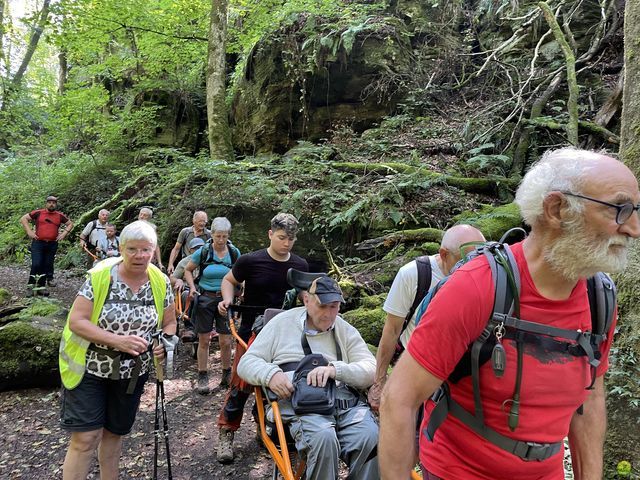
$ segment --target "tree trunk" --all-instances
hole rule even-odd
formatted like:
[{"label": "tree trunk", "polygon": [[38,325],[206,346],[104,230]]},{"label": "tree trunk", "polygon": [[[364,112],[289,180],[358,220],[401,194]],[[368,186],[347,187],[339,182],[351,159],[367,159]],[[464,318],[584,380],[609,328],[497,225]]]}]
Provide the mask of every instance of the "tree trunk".
[{"label": "tree trunk", "polygon": [[0,75],[2,71],[1,69],[4,62],[4,23],[4,18],[5,0],[0,0]]},{"label": "tree trunk", "polygon": [[16,88],[20,85],[39,42],[47,21],[49,13],[50,0],[45,0],[37,23],[35,27],[28,46],[21,64],[12,80],[12,87]]},{"label": "tree trunk", "polygon": [[22,82],[24,76],[41,37],[47,22],[49,14],[50,0],[45,0],[32,34],[24,56],[22,61],[6,90],[5,89],[1,110],[6,110],[11,96],[19,87]]},{"label": "tree trunk", "polygon": [[58,77],[58,93],[62,95],[65,91],[65,85],[67,80],[68,72],[68,66],[66,49],[62,47],[58,55],[59,68]]},{"label": "tree trunk", "polygon": [[227,15],[228,0],[212,0],[211,17],[208,41],[208,56],[206,82],[207,111],[210,157],[215,160],[234,160],[226,104],[226,49]]},{"label": "tree trunk", "polygon": [[[608,376],[609,391],[613,386],[620,394],[616,396],[609,395],[609,425],[605,458],[610,458],[616,462],[620,460],[628,460],[633,465],[635,473],[640,460],[640,436],[637,426],[637,419],[640,414],[640,409],[632,404],[632,399],[640,398],[640,386],[638,382],[640,375],[640,363],[636,361],[640,354],[640,296],[638,292],[638,277],[640,273],[640,242],[636,241],[631,248],[629,265],[624,273],[617,276],[616,280],[618,291],[620,317],[618,322],[619,334],[615,341],[616,353],[616,360],[612,367],[616,374]],[[620,157],[636,176],[640,176],[640,63],[637,58],[640,53],[640,1],[627,1],[624,24],[625,62]]]}]

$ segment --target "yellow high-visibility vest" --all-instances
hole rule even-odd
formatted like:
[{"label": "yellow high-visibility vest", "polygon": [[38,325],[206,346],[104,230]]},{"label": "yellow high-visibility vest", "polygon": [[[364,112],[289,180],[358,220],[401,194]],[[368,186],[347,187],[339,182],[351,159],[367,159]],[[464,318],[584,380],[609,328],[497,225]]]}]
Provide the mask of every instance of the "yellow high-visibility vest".
[{"label": "yellow high-visibility vest", "polygon": [[[62,335],[59,351],[59,367],[63,386],[69,390],[75,388],[83,378],[86,367],[86,352],[91,342],[72,332],[69,326],[69,319],[73,310],[73,306],[69,313]],[[96,326],[108,294],[111,277],[111,268],[122,261],[122,257],[115,257],[103,261],[87,272],[90,277],[94,295],[93,308],[90,320]],[[157,330],[161,330],[162,326],[164,307],[163,307],[166,294],[166,286],[164,274],[155,265],[150,264],[147,270],[150,282],[156,310],[158,314]]]}]

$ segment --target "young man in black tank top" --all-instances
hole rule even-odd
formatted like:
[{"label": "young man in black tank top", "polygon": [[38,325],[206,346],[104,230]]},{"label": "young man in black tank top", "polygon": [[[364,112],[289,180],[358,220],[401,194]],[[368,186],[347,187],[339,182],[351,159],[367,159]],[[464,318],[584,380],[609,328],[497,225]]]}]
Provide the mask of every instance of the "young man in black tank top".
[{"label": "young man in black tank top", "polygon": [[[308,271],[307,261],[291,252],[296,239],[298,221],[292,214],[279,213],[271,221],[271,227],[268,233],[270,244],[267,248],[240,256],[229,273],[223,279],[221,288],[223,299],[217,306],[221,315],[227,315],[227,308],[233,301],[236,286],[244,283],[244,305],[261,306],[272,308],[281,308],[286,291],[290,288],[286,279],[288,268],[304,271]],[[241,380],[236,373],[236,366],[245,350],[237,344],[232,379],[218,421],[218,425],[220,429],[218,449],[218,462],[225,463],[233,461],[233,443],[234,432],[240,427],[244,406],[250,394],[250,390],[243,390],[239,388]],[[239,332],[244,341],[249,339],[255,316],[244,313]]]}]

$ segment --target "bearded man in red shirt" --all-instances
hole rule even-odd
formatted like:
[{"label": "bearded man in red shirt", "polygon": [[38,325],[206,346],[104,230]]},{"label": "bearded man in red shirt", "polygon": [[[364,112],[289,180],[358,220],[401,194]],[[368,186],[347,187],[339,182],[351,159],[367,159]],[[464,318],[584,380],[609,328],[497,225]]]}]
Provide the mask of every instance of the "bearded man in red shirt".
[{"label": "bearded man in red shirt", "polygon": [[[67,216],[57,210],[57,197],[51,195],[46,198],[45,208],[34,210],[22,216],[20,220],[28,236],[32,239],[31,248],[32,263],[28,283],[27,296],[33,296],[34,292],[48,297],[46,285],[55,286],[53,278],[54,274],[54,261],[59,241],[63,240],[69,233],[73,227],[73,223],[69,220]],[[36,228],[30,227],[32,222]]]},{"label": "bearded man in red shirt", "polygon": [[[549,346],[559,344],[557,336],[522,345],[524,336],[501,340],[504,354],[500,365],[489,361],[479,367],[476,375],[453,381],[449,378],[465,353],[487,326],[497,294],[488,259],[482,255],[459,268],[431,301],[382,394],[379,457],[382,479],[409,478],[414,456],[416,410],[424,401],[425,413],[420,432],[419,453],[424,479],[478,479],[563,480],[563,439],[568,436],[575,480],[601,479],[603,474],[603,447],[606,428],[605,394],[603,377],[609,365],[608,356],[615,327],[615,317],[590,357],[576,355],[583,343],[563,350]],[[600,153],[567,148],[546,153],[526,174],[516,194],[516,201],[531,232],[526,240],[510,247],[520,279],[518,319],[535,323],[541,332],[572,331],[580,339],[594,335],[586,280],[599,272],[617,273],[625,268],[630,241],[640,236],[640,193],[635,176],[622,162]],[[441,405],[441,387],[445,390],[448,412],[444,418],[433,412]],[[511,412],[517,401],[520,415],[512,423]],[[434,432],[431,415],[441,422]],[[515,374],[519,363],[522,367],[520,378]],[[512,397],[515,387],[519,398]]]}]

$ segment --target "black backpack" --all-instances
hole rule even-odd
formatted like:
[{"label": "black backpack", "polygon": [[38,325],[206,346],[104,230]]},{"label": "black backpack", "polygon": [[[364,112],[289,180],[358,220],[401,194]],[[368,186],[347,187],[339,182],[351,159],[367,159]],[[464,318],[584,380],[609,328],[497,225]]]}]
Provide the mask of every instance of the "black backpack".
[{"label": "black backpack", "polygon": [[[544,460],[558,453],[562,447],[562,442],[544,444],[515,440],[500,434],[485,424],[480,393],[480,366],[491,360],[494,373],[499,378],[505,371],[505,354],[500,339],[515,339],[517,353],[516,382],[513,397],[505,402],[509,409],[508,426],[512,432],[518,427],[524,344],[529,343],[543,345],[545,349],[562,352],[575,356],[585,356],[591,368],[592,380],[587,389],[593,389],[596,369],[600,362],[599,346],[606,339],[612,324],[616,301],[615,285],[607,274],[600,272],[587,280],[588,294],[591,313],[592,332],[584,332],[558,328],[520,318],[520,277],[516,262],[508,245],[498,242],[490,242],[476,248],[471,257],[484,255],[490,266],[495,287],[495,294],[493,312],[480,336],[471,344],[449,377],[434,394],[432,398],[436,405],[423,432],[429,441],[433,440],[436,431],[449,413],[491,443],[525,460]],[[455,383],[468,375],[472,376],[475,412],[470,413],[453,400],[449,392],[449,383]],[[446,281],[448,277],[437,284],[423,301],[428,303]]]},{"label": "black backpack", "polygon": [[431,288],[432,276],[432,269],[430,259],[428,255],[418,257],[415,259],[416,263],[418,276],[417,277],[417,290],[412,304],[404,320],[402,328],[399,337],[400,337],[407,327],[416,310],[423,300]]},{"label": "black backpack", "polygon": [[200,259],[198,276],[194,281],[197,286],[202,276],[204,270],[207,266],[215,264],[223,265],[230,269],[237,260],[239,256],[239,252],[229,239],[227,242],[227,249],[228,247],[231,262],[229,263],[221,261],[216,259],[213,249],[212,240],[210,239],[202,246],[202,252]]}]

